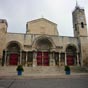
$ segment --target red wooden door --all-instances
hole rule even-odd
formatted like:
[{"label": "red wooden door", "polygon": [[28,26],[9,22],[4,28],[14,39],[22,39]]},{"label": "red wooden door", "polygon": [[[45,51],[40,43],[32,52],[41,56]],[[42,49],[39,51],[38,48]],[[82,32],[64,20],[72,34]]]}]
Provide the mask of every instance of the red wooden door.
[{"label": "red wooden door", "polygon": [[48,52],[44,52],[43,55],[43,65],[45,66],[49,66],[49,53]]},{"label": "red wooden door", "polygon": [[37,65],[39,66],[43,66],[41,65],[45,66],[49,66],[49,56],[48,52],[38,52],[37,55]]},{"label": "red wooden door", "polygon": [[10,57],[10,65],[17,65],[18,59],[18,54],[11,54]]},{"label": "red wooden door", "polygon": [[42,65],[42,52],[38,52],[37,55],[37,65],[40,66]]},{"label": "red wooden door", "polygon": [[74,57],[70,55],[67,55],[67,65],[74,65]]}]

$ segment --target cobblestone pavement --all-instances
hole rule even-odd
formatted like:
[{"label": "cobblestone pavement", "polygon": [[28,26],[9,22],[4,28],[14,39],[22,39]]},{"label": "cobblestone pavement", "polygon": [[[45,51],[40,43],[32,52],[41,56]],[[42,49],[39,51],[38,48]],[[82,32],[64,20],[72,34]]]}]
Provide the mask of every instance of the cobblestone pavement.
[{"label": "cobblestone pavement", "polygon": [[27,78],[22,79],[18,78],[20,79],[10,79],[12,78],[6,79],[0,79],[0,88],[88,88],[88,76],[86,77],[87,76],[83,77],[74,77],[68,78],[70,77],[66,78],[42,78],[30,79],[32,78],[25,79]]}]

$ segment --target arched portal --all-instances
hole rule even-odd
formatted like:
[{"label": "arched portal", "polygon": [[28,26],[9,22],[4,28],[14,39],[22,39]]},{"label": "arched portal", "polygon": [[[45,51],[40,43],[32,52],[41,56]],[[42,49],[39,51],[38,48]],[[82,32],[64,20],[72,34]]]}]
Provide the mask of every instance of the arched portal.
[{"label": "arched portal", "polygon": [[66,49],[67,61],[67,65],[73,65],[77,64],[77,50],[75,46],[73,45],[68,45]]},{"label": "arched portal", "polygon": [[53,46],[51,42],[48,38],[44,37],[46,38],[41,38],[36,41],[36,45],[37,53],[37,58],[36,56],[37,60],[37,65],[39,66],[43,66],[41,65],[45,66],[49,66],[49,61],[50,57],[49,56],[50,52],[50,48],[51,50]]},{"label": "arched portal", "polygon": [[52,47],[52,45],[50,41],[46,38],[42,39],[39,39],[37,42],[37,46],[35,47],[39,50],[50,50]]},{"label": "arched portal", "polygon": [[20,58],[20,47],[18,43],[16,42],[10,42],[7,47],[7,63],[10,65],[17,65],[20,61],[19,56]]}]

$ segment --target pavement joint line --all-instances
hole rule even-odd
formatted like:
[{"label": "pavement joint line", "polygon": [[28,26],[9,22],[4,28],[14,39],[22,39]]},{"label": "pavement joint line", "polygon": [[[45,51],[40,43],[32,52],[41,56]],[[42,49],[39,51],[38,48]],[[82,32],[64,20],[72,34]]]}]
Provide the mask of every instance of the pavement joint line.
[{"label": "pavement joint line", "polygon": [[10,88],[13,84],[15,82],[15,78],[9,85],[7,88]]},{"label": "pavement joint line", "polygon": [[0,80],[5,79],[38,79],[42,78],[40,79],[45,78],[59,78],[63,79],[68,78],[77,78],[84,77],[88,77],[88,75],[55,75],[51,76],[47,75],[48,76],[2,76],[1,75]]}]

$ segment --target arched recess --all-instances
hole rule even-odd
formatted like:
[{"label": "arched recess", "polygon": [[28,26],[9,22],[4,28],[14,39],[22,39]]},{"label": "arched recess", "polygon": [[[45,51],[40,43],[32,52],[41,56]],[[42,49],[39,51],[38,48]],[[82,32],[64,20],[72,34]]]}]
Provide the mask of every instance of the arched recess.
[{"label": "arched recess", "polygon": [[36,43],[36,49],[41,50],[50,50],[52,47],[52,43],[46,38],[42,38],[44,39],[39,39]]},{"label": "arched recess", "polygon": [[38,67],[39,66],[43,65],[44,66],[48,66],[49,64],[50,55],[49,55],[51,50],[55,47],[55,46],[52,39],[48,37],[44,36],[40,36],[42,37],[38,37],[37,40],[36,38],[33,44],[33,48],[34,46],[37,51],[37,58],[36,56],[37,62]]},{"label": "arched recess", "polygon": [[7,64],[12,65],[18,65],[16,64],[20,63],[20,54],[21,46],[19,42],[15,41],[12,41],[8,43],[7,46],[6,51],[7,49],[7,59],[6,57],[7,61],[6,59]]},{"label": "arched recess", "polygon": [[38,50],[39,49],[43,49],[41,50],[45,49],[50,50],[55,49],[55,44],[51,38],[46,36],[39,36],[41,37],[37,37],[34,42],[33,41],[32,47]]},{"label": "arched recess", "polygon": [[67,65],[76,65],[77,63],[77,49],[75,45],[73,44],[69,44],[66,48],[66,53],[67,61]]}]

